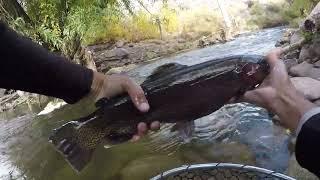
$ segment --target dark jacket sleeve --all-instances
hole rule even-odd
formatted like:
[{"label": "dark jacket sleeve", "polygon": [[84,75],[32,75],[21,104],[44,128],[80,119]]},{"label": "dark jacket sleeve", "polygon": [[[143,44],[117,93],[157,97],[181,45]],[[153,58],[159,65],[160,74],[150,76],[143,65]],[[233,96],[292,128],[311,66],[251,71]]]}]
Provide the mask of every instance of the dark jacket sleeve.
[{"label": "dark jacket sleeve", "polygon": [[74,64],[62,57],[54,54],[45,49],[28,39],[19,35],[15,32],[7,27],[5,24],[0,22],[0,87],[7,89],[14,89],[51,96],[63,99],[68,103],[75,103],[87,94],[89,93],[93,76],[93,71],[78,65]]},{"label": "dark jacket sleeve", "polygon": [[296,158],[299,164],[303,167],[307,169],[311,172],[320,177],[320,114],[317,114],[313,116],[303,125],[301,130],[298,135],[296,145]]}]

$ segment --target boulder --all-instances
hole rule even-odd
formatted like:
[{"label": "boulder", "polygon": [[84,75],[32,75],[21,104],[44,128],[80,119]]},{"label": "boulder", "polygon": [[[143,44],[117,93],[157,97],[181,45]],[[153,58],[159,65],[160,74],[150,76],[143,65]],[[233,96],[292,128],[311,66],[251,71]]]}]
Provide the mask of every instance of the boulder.
[{"label": "boulder", "polygon": [[283,37],[279,40],[277,41],[275,46],[278,47],[280,47],[289,43],[290,42],[290,38],[286,36]]},{"label": "boulder", "polygon": [[309,77],[315,79],[320,80],[320,68],[318,68],[314,65],[307,62],[303,62],[303,63],[296,65],[290,68],[290,75],[302,77]]},{"label": "boulder", "polygon": [[298,65],[298,60],[296,59],[285,59],[284,62],[286,66],[287,70],[289,70],[293,67],[297,65]]},{"label": "boulder", "polygon": [[314,58],[318,58],[319,60],[320,54],[320,38],[315,38],[314,37],[313,42],[311,46],[311,49],[313,53],[315,56]]},{"label": "boulder", "polygon": [[301,93],[308,99],[312,101],[319,99],[320,99],[320,81],[307,77],[293,77],[295,78],[291,78],[291,81],[297,90]]},{"label": "boulder", "polygon": [[128,58],[130,53],[128,52],[129,51],[123,48],[117,48],[113,51],[115,52],[115,56],[119,59],[123,59]]},{"label": "boulder", "polygon": [[320,68],[320,61],[318,61],[313,64],[315,68]]},{"label": "boulder", "polygon": [[186,40],[182,38],[180,38],[176,41],[179,43],[186,43]]},{"label": "boulder", "polygon": [[100,63],[106,61],[111,61],[124,59],[128,58],[130,53],[129,52],[129,51],[124,48],[114,48],[114,49],[106,51],[102,53],[101,54],[99,58],[99,60],[96,60],[96,64],[98,65],[102,64]]},{"label": "boulder", "polygon": [[125,45],[125,41],[124,40],[120,40],[116,42],[115,45],[117,48],[120,48],[124,46]]},{"label": "boulder", "polygon": [[294,44],[300,42],[303,38],[304,40],[304,38],[301,33],[301,31],[298,31],[294,32],[292,36],[290,38],[290,44]]},{"label": "boulder", "polygon": [[290,51],[284,55],[284,59],[298,59],[300,54],[300,50],[292,50],[294,51]]},{"label": "boulder", "polygon": [[4,89],[0,88],[0,97],[4,96],[6,91],[6,89]]},{"label": "boulder", "polygon": [[130,65],[119,67],[110,69],[106,74],[108,75],[113,74],[118,74],[122,73],[127,72],[137,67],[138,66],[134,64],[130,64]]},{"label": "boulder", "polygon": [[311,61],[309,60],[313,59],[314,55],[313,55],[311,50],[310,45],[306,45],[302,47],[299,57],[299,61],[301,62],[306,61]]}]

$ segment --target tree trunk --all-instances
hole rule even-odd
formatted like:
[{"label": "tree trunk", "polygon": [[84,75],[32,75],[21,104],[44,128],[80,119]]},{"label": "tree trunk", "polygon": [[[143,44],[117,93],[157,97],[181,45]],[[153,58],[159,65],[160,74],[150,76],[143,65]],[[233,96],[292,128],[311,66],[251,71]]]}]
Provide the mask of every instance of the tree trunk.
[{"label": "tree trunk", "polygon": [[32,22],[29,16],[28,16],[23,8],[20,3],[16,0],[0,0],[0,5],[2,9],[6,11],[11,18],[15,19],[19,17],[23,18],[23,20],[27,23],[33,24],[32,23]]},{"label": "tree trunk", "polygon": [[221,0],[217,0],[218,5],[220,10],[223,17],[224,22],[225,26],[224,32],[225,31],[226,40],[230,38],[230,35],[232,26],[232,22],[230,17],[226,9],[225,10],[225,6]]},{"label": "tree trunk", "polygon": [[319,32],[320,30],[320,3],[318,3],[307,18],[306,19],[301,25],[300,28],[303,30],[311,32]]}]

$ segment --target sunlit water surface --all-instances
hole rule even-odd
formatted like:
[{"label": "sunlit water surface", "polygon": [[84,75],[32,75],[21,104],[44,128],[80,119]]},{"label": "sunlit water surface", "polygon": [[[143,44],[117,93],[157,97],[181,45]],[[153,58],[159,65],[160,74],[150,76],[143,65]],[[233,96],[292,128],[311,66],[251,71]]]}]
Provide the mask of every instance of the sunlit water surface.
[{"label": "sunlit water surface", "polygon": [[[1,179],[67,180],[101,179],[105,180],[112,179],[136,180],[147,179],[161,172],[181,165],[188,164],[212,162],[222,162],[248,164],[282,172],[286,169],[289,156],[288,147],[288,136],[282,128],[273,125],[268,113],[263,109],[246,104],[229,105],[206,117],[196,120],[193,129],[185,132],[172,131],[172,125],[168,124],[162,126],[160,131],[153,133],[138,143],[128,143],[108,148],[101,145],[95,153],[90,165],[80,174],[75,173],[65,161],[61,155],[56,152],[47,140],[52,129],[61,125],[67,121],[86,115],[93,110],[92,106],[83,103],[72,106],[66,106],[49,114],[37,116],[38,109],[34,110],[26,107],[22,107],[10,112],[0,114],[0,175]],[[238,37],[233,41],[226,43],[192,51],[144,65],[130,72],[129,75],[140,83],[157,67],[168,62],[177,62],[182,64],[191,65],[210,60],[214,58],[240,54],[264,54],[271,49],[284,32],[285,28],[274,28],[252,33],[245,34]]]}]

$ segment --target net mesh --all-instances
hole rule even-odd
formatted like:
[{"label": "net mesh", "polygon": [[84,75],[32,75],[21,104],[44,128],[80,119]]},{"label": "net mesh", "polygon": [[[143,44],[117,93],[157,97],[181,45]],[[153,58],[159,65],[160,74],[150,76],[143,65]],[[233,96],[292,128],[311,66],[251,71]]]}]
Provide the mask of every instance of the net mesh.
[{"label": "net mesh", "polygon": [[202,167],[192,168],[180,169],[180,170],[165,174],[165,173],[160,175],[152,180],[293,180],[293,178],[288,177],[284,175],[267,170],[261,169],[260,168],[254,169],[250,168],[247,166],[242,166],[240,167],[236,166],[233,168],[229,167],[212,166],[214,167],[208,167],[200,168]]}]

